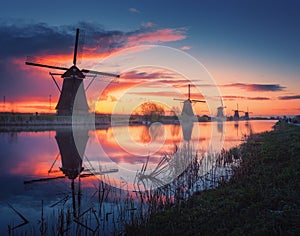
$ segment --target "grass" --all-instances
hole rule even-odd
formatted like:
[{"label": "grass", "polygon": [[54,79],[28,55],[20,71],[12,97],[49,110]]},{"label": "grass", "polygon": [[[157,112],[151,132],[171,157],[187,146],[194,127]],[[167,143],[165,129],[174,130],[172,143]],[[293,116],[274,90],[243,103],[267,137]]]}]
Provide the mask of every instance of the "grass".
[{"label": "grass", "polygon": [[173,206],[151,216],[149,221],[145,225],[135,228],[128,228],[128,235],[134,234],[137,235],[300,235],[300,133],[300,127],[290,125],[283,123],[276,124],[274,131],[253,135],[251,135],[245,143],[238,148],[242,156],[241,165],[233,169],[233,177],[227,182],[221,183],[218,188],[194,193],[184,204]]}]

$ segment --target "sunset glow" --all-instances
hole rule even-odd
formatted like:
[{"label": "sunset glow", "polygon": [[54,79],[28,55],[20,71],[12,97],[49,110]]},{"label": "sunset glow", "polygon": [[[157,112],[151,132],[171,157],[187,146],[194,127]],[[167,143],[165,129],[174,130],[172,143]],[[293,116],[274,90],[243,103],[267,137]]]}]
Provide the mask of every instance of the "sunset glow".
[{"label": "sunset glow", "polygon": [[[91,111],[110,114],[114,112],[125,114],[131,113],[135,104],[123,99],[128,92],[138,85],[141,92],[127,96],[133,100],[155,100],[163,103],[176,95],[164,88],[164,83],[181,91],[181,99],[187,96],[186,88],[191,78],[186,78],[174,71],[156,67],[149,69],[150,65],[143,65],[139,68],[132,67],[130,58],[119,63],[101,64],[109,57],[113,57],[124,50],[134,46],[145,45],[137,50],[147,50],[148,45],[160,45],[184,51],[203,64],[221,92],[227,116],[231,116],[238,103],[240,110],[252,112],[252,116],[296,115],[300,113],[299,101],[300,97],[299,72],[299,57],[297,53],[299,46],[299,25],[296,24],[298,15],[290,8],[274,3],[270,10],[282,15],[280,25],[278,18],[271,17],[268,21],[255,6],[252,10],[257,13],[253,24],[251,12],[245,12],[239,20],[233,13],[227,14],[216,8],[215,22],[200,20],[201,12],[209,19],[209,11],[204,10],[213,7],[208,3],[203,5],[194,3],[194,7],[181,6],[186,10],[183,14],[193,16],[178,20],[177,10],[173,9],[174,22],[169,21],[151,6],[141,4],[141,10],[130,7],[126,14],[118,14],[120,18],[113,19],[108,14],[103,22],[91,23],[83,22],[75,24],[57,26],[57,21],[44,18],[45,22],[17,23],[11,20],[3,21],[0,26],[7,40],[1,44],[4,49],[1,58],[1,73],[2,85],[0,91],[0,112],[54,113],[60,94],[48,72],[63,74],[63,70],[34,67],[25,65],[26,60],[37,63],[68,68],[72,65],[75,32],[73,28],[80,27],[84,35],[79,36],[78,67],[119,74],[122,76],[110,84],[100,82],[111,80],[100,76],[91,84],[95,87],[107,87],[98,93],[99,101],[89,100]],[[215,112],[197,104],[194,109],[198,116],[207,115],[213,116]],[[201,75],[195,72],[194,76],[198,79],[197,85],[204,90],[212,85],[203,83]],[[182,104],[168,101],[168,107],[181,111]],[[149,85],[143,88],[142,82],[158,82],[163,82],[156,87]],[[198,91],[192,91],[193,98],[198,99],[204,95]],[[151,21],[145,16],[149,13],[157,17],[157,22]],[[88,76],[84,81],[85,87],[89,86],[92,77]],[[60,87],[63,82],[59,75],[55,75],[57,81]],[[156,54],[152,59],[159,62],[162,55]],[[242,13],[245,9],[241,6],[236,6]],[[122,104],[122,109],[115,110],[118,105]],[[289,11],[288,15],[283,11],[286,7]],[[124,27],[117,26],[123,21]],[[131,21],[139,15],[139,20]],[[272,37],[272,35],[280,35],[283,37]],[[126,71],[119,70],[126,67]],[[91,21],[95,22],[90,14]]]}]

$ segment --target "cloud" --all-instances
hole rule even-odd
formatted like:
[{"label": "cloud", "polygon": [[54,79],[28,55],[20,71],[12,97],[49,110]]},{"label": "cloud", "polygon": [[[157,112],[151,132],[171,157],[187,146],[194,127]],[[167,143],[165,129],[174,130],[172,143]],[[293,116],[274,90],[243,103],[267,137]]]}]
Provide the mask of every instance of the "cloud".
[{"label": "cloud", "polygon": [[293,95],[291,96],[281,96],[277,98],[280,100],[289,100],[300,99],[300,95]]},{"label": "cloud", "polygon": [[266,97],[252,97],[238,96],[226,95],[228,96],[223,96],[221,97],[225,100],[235,100],[239,99],[244,100],[271,100],[270,98]]},{"label": "cloud", "polygon": [[[149,43],[164,43],[185,39],[186,29],[182,28],[178,28],[154,29],[150,27],[144,27],[131,31],[124,31],[106,30],[100,25],[91,23],[81,22],[75,25],[50,26],[43,23],[17,24],[0,22],[0,43],[1,47],[0,56],[0,74],[1,84],[6,86],[0,86],[0,96],[6,96],[9,101],[14,101],[29,96],[35,95],[46,99],[49,94],[57,94],[55,86],[51,81],[47,69],[31,68],[25,65],[26,56],[34,56],[38,58],[46,58],[41,63],[56,65],[59,63],[65,63],[67,67],[71,65],[73,49],[74,45],[75,29],[80,27],[80,43],[85,37],[82,55],[87,59],[98,59],[128,47]],[[150,76],[159,76],[154,74]],[[149,22],[148,26],[152,26]]]},{"label": "cloud", "polygon": [[254,84],[236,83],[231,83],[233,84],[220,85],[223,87],[234,87],[242,89],[248,91],[282,91],[286,88],[278,84]]},{"label": "cloud", "polygon": [[151,91],[147,92],[130,92],[129,94],[137,95],[142,96],[150,96],[167,97],[172,97],[172,99],[174,98],[178,98],[179,95],[181,95],[180,98],[182,98],[182,94],[177,93],[174,91]]},{"label": "cloud", "polygon": [[[163,97],[167,97],[173,99],[180,99],[184,100],[187,99],[187,95],[185,94],[173,91],[152,91],[148,92],[130,92],[130,94],[142,96],[152,96]],[[202,95],[198,93],[191,93],[191,99],[194,100],[202,100],[206,98]]]},{"label": "cloud", "polygon": [[140,11],[135,8],[129,8],[128,10],[132,13],[140,13]]},{"label": "cloud", "polygon": [[171,71],[161,69],[153,71],[153,68],[151,72],[134,70],[121,74],[120,78],[117,80],[121,83],[131,84],[132,85],[137,84],[143,82],[147,82],[154,83],[158,87],[171,86],[178,89],[183,88],[187,90],[187,86],[191,83],[181,75]]},{"label": "cloud", "polygon": [[186,38],[186,28],[173,28],[153,29],[154,23],[149,22],[146,27],[131,31],[126,32],[113,30],[106,30],[99,25],[91,23],[80,22],[76,25],[65,25],[53,27],[43,23],[17,25],[13,24],[0,24],[0,39],[1,51],[0,58],[23,56],[39,54],[72,54],[74,42],[75,28],[81,28],[80,37],[84,38],[84,31],[86,35],[85,40],[85,50],[89,50],[89,52],[95,52],[99,53],[104,52],[110,52],[116,49],[122,49],[125,47],[146,43],[153,43],[177,41]]},{"label": "cloud", "polygon": [[172,72],[159,71],[151,73],[143,72],[141,72],[134,70],[122,74],[121,77],[127,79],[133,80],[140,79],[153,79],[170,78],[174,78],[175,74],[171,73]]},{"label": "cloud", "polygon": [[272,100],[270,98],[266,97],[246,97],[247,100]]},{"label": "cloud", "polygon": [[191,47],[189,46],[185,46],[181,47],[182,48],[180,49],[185,51],[191,49]]},{"label": "cloud", "polygon": [[166,29],[161,29],[147,32],[143,32],[143,31],[139,32],[137,31],[131,34],[127,34],[124,38],[128,45],[130,46],[134,46],[143,43],[153,43],[170,42],[175,41],[182,40],[186,38],[186,28],[164,28]]}]

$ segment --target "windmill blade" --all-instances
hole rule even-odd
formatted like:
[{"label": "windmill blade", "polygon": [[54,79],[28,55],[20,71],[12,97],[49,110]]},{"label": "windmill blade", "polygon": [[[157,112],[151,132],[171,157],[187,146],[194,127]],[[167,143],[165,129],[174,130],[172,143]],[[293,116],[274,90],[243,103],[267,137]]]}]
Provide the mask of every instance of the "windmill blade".
[{"label": "windmill blade", "polygon": [[193,99],[189,101],[193,102],[197,102],[206,103],[206,101],[202,100],[197,100]]},{"label": "windmill blade", "polygon": [[85,31],[81,29],[80,28],[80,33],[78,39],[78,45],[77,49],[76,62],[77,66],[79,63],[80,65],[82,60],[83,54],[83,50],[85,43]]},{"label": "windmill blade", "polygon": [[121,76],[119,75],[110,73],[95,71],[94,70],[82,69],[81,72],[84,73],[89,73],[99,75],[114,77],[118,78]]},{"label": "windmill blade", "polygon": [[58,84],[54,76],[56,75],[60,75],[61,74],[53,73],[49,72],[50,76],[51,74],[52,79],[54,82],[59,92],[61,93],[61,89]]},{"label": "windmill blade", "polygon": [[[89,83],[85,89],[85,91],[87,91],[91,85],[95,80],[97,76],[98,75],[94,74],[92,75],[88,75],[85,77],[92,77],[92,79]],[[117,80],[116,82],[114,78],[112,81],[108,81],[101,79],[101,81],[105,81],[111,83],[119,83]]]},{"label": "windmill blade", "polygon": [[51,180],[59,179],[63,179],[67,176],[58,176],[56,177],[52,177],[44,178],[29,180],[22,182],[25,184],[29,184],[37,182],[43,182]]},{"label": "windmill blade", "polygon": [[26,65],[28,65],[40,67],[55,69],[62,70],[67,70],[70,68],[56,66],[46,65],[37,63],[29,62],[25,62]]},{"label": "windmill blade", "polygon": [[78,46],[79,31],[78,27],[76,30],[76,36],[74,49],[73,64],[76,65],[77,50]]}]

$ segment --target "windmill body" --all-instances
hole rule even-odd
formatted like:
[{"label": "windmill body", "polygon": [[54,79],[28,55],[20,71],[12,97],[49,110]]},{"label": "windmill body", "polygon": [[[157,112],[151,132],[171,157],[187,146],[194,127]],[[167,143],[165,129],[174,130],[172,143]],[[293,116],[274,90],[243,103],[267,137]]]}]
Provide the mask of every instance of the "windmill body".
[{"label": "windmill body", "polygon": [[[64,70],[66,73],[60,74],[63,79],[63,83],[62,87],[60,96],[58,103],[55,109],[57,110],[57,115],[64,116],[71,116],[74,111],[78,114],[88,114],[89,108],[87,101],[84,87],[83,83],[83,79],[85,79],[85,74],[89,73],[96,76],[98,75],[115,77],[119,77],[119,75],[85,69],[80,69],[76,66],[77,54],[78,43],[79,33],[79,28],[76,31],[76,36],[74,49],[73,64],[70,68],[55,66],[48,65],[26,61],[26,65],[36,66],[58,70]],[[57,83],[52,75],[52,77],[57,86]]]},{"label": "windmill body", "polygon": [[239,120],[240,116],[239,118],[239,111],[238,110],[234,110],[234,114],[233,119],[235,120]]},{"label": "windmill body", "polygon": [[217,110],[217,117],[220,118],[224,118],[225,116],[224,115],[223,108],[225,107],[218,107]]},{"label": "windmill body", "polygon": [[239,112],[245,112],[240,110],[239,111],[238,105],[237,103],[237,109],[236,110],[232,110],[234,111],[233,120],[237,121],[240,120]]},{"label": "windmill body", "polygon": [[205,103],[205,101],[200,100],[190,99],[190,83],[188,86],[188,99],[185,100],[181,99],[173,99],[176,100],[183,101],[183,107],[181,115],[182,120],[193,121],[195,117],[195,115],[193,111],[192,105],[193,101],[195,103],[200,102]]},{"label": "windmill body", "polygon": [[244,115],[245,120],[249,120],[250,119],[249,114],[250,114],[253,112],[249,112],[248,109],[248,107],[246,112],[245,113],[245,117]]},{"label": "windmill body", "polygon": [[245,112],[245,119],[248,120],[249,120],[249,112]]},{"label": "windmill body", "polygon": [[226,116],[224,114],[224,108],[226,108],[225,106],[221,106],[217,108],[217,114],[216,116],[212,118],[212,120],[220,122],[226,121]]},{"label": "windmill body", "polygon": [[57,105],[55,109],[57,110],[57,115],[66,116],[72,115],[73,111],[76,111],[76,114],[87,114],[89,110],[89,107],[87,101],[83,83],[83,79],[70,77],[68,78],[64,78],[62,88],[61,94]]},{"label": "windmill body", "polygon": [[185,100],[183,104],[183,107],[181,115],[184,116],[193,117],[194,115],[193,109],[191,104],[192,102],[188,99],[189,100]]}]

